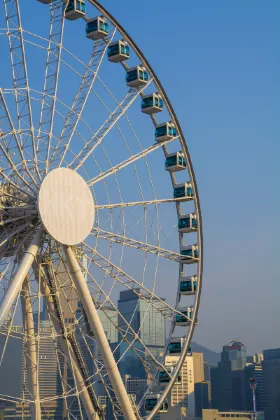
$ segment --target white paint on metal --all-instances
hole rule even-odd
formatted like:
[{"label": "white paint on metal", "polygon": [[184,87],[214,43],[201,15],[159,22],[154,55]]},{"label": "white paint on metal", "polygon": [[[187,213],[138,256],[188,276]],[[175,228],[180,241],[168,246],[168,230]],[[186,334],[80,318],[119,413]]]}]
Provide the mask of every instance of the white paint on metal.
[{"label": "white paint on metal", "polygon": [[94,201],[90,190],[83,178],[73,170],[66,168],[58,168],[48,173],[48,174],[42,183],[39,191],[38,204],[38,209],[41,220],[48,233],[56,240],[65,245],[76,245],[86,239],[93,227],[95,212]]}]

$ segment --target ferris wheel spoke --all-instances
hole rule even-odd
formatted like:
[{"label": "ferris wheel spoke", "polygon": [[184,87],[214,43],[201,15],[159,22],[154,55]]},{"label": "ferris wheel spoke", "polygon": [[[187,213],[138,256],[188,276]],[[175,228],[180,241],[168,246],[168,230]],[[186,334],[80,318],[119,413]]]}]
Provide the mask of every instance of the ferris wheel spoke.
[{"label": "ferris wheel spoke", "polygon": [[178,198],[162,199],[158,199],[134,202],[130,202],[116,203],[95,205],[95,208],[99,210],[106,209],[111,209],[123,207],[144,206],[158,204],[171,203],[175,203],[185,201],[190,201],[194,199],[191,196],[188,200],[184,197],[182,198]]},{"label": "ferris wheel spoke", "polygon": [[[58,160],[57,167],[61,166],[71,142],[77,126],[82,115],[90,93],[104,58],[109,43],[115,35],[116,30],[115,28],[112,34],[108,41],[99,40],[94,43],[94,47],[92,55],[81,81],[80,85],[66,120],[59,139],[50,159],[50,166],[54,161]],[[55,155],[60,155],[59,160]]]},{"label": "ferris wheel spoke", "polygon": [[[0,136],[1,140],[0,146],[11,168],[16,174],[23,182],[28,188],[35,192],[33,188],[29,184],[20,174],[16,167],[15,162],[12,161],[11,156],[10,150],[16,149],[21,159],[21,163],[24,167],[26,171],[30,181],[38,188],[30,172],[25,159],[23,155],[22,148],[20,145],[17,133],[17,131],[14,126],[7,104],[2,90],[0,87]],[[7,131],[2,128],[5,126]]]},{"label": "ferris wheel spoke", "polygon": [[88,251],[89,251],[90,255],[85,254],[87,259],[92,262],[98,267],[111,277],[116,280],[121,284],[128,289],[132,290],[139,298],[144,300],[152,306],[166,318],[169,320],[172,320],[175,314],[180,314],[179,310],[175,309],[165,301],[158,297],[155,293],[144,286],[130,275],[103,256],[95,249],[92,248],[87,244],[84,241],[83,244]]},{"label": "ferris wheel spoke", "polygon": [[123,246],[126,246],[138,249],[146,253],[150,253],[158,255],[176,262],[180,262],[182,257],[181,258],[181,254],[168,250],[162,248],[158,246],[156,246],[132,239],[125,236],[116,234],[112,232],[105,231],[99,228],[93,228],[91,235],[119,244]]},{"label": "ferris wheel spoke", "polygon": [[89,139],[82,150],[78,153],[74,160],[69,164],[69,168],[73,169],[77,171],[84,163],[88,157],[92,154],[98,145],[102,142],[105,137],[112,129],[123,115],[126,113],[129,108],[140,94],[141,92],[145,90],[152,81],[152,78],[144,87],[140,88],[130,88],[124,99],[121,101],[113,112],[100,128],[97,131],[94,136]]},{"label": "ferris wheel spoke", "polygon": [[144,157],[150,153],[154,152],[154,151],[163,146],[163,144],[166,144],[176,139],[176,138],[171,139],[173,140],[167,140],[163,142],[154,143],[153,145],[147,148],[136,154],[131,156],[126,160],[116,165],[105,172],[93,178],[88,181],[88,185],[91,186],[109,176],[116,173],[117,172],[127,166]]},{"label": "ferris wheel spoke", "polygon": [[[45,148],[45,161],[48,162],[49,156],[50,144],[52,136],[57,96],[58,82],[61,60],[62,45],[64,29],[64,23],[63,0],[52,1],[50,5],[50,29],[48,42],[46,66],[43,91],[39,125],[37,139],[37,150],[40,154],[40,145]],[[44,153],[41,150],[41,155]],[[46,134],[42,133],[43,130]]]},{"label": "ferris wheel spoke", "polygon": [[[26,61],[22,28],[20,13],[19,0],[4,0],[4,6],[6,18],[7,34],[9,45],[11,63],[12,67],[13,85],[15,91],[15,95],[17,115],[19,129],[29,127],[29,134],[27,138],[31,137],[31,144],[29,145],[26,140],[23,142],[22,135],[20,135],[21,147],[28,147],[32,149],[34,165],[35,171],[39,180],[41,179],[38,167],[33,121],[31,104],[29,86]],[[21,88],[21,94],[19,98],[17,89]],[[35,183],[36,183],[33,177],[32,178]]]}]

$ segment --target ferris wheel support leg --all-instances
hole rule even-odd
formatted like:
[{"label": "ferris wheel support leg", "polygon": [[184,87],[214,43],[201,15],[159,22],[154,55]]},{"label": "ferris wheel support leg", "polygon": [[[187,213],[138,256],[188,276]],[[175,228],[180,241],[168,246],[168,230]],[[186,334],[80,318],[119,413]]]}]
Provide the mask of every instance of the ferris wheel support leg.
[{"label": "ferris wheel support leg", "polygon": [[[58,342],[64,353],[69,361],[72,360],[72,368],[75,379],[77,386],[78,393],[79,393],[87,415],[88,420],[99,420],[99,417],[95,410],[91,401],[87,387],[84,384],[84,380],[77,363],[75,355],[70,346],[68,347],[66,340],[67,339],[63,339],[61,326],[56,316],[56,312],[54,302],[54,300],[49,287],[44,281],[41,281],[40,286],[41,292],[44,297],[46,301],[48,312],[55,331],[58,337]],[[36,276],[38,279],[38,267],[34,267],[35,269]]]},{"label": "ferris wheel support leg", "polygon": [[24,252],[16,272],[13,278],[10,283],[6,293],[0,305],[0,328],[2,327],[8,315],[12,305],[16,297],[20,291],[23,283],[34,260],[37,254],[43,235],[43,229],[39,229],[36,233],[33,239],[28,247]]},{"label": "ferris wheel support leg", "polygon": [[73,251],[70,246],[64,246],[64,250],[70,274],[72,277],[87,316],[89,321],[90,326],[93,332],[102,358],[115,393],[121,407],[123,415],[126,420],[137,420],[121,377],[119,371],[118,367],[108,342],[96,309],[81,269]]},{"label": "ferris wheel support leg", "polygon": [[39,385],[38,380],[39,378],[38,373],[37,354],[33,314],[32,302],[30,296],[30,289],[27,277],[23,284],[22,291],[21,299],[23,318],[24,328],[26,340],[26,350],[27,356],[26,358],[28,382],[29,384],[29,389],[34,399],[35,406],[31,413],[31,420],[41,420],[41,411],[39,395]]}]

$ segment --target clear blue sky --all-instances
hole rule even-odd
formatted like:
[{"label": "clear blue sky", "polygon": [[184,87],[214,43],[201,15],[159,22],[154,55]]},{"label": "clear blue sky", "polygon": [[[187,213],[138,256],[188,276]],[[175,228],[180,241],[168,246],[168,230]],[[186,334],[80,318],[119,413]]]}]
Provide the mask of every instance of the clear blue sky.
[{"label": "clear blue sky", "polygon": [[144,0],[135,3],[122,0],[103,0],[103,4],[115,15],[142,49],[162,82],[172,102],[188,141],[198,182],[203,214],[205,246],[205,265],[203,294],[199,325],[195,337],[198,342],[219,351],[221,347],[234,337],[240,338],[247,346],[250,352],[259,351],[265,348],[280,346],[280,307],[279,303],[280,289],[280,225],[279,221],[280,201],[279,189],[280,183],[279,159],[280,155],[280,24],[280,2],[276,0],[214,0],[210,1],[180,0]]},{"label": "clear blue sky", "polygon": [[[247,345],[249,352],[259,351],[265,348],[280,347],[280,307],[279,303],[280,289],[280,226],[279,222],[280,206],[279,188],[280,184],[279,158],[280,154],[280,24],[280,0],[174,0],[143,0],[139,2],[123,0],[102,0],[102,2],[127,30],[145,54],[164,86],[176,112],[188,142],[197,178],[203,214],[205,248],[205,264],[203,293],[198,327],[194,337],[197,342],[218,351],[233,338],[239,338]],[[36,19],[39,6],[29,15],[25,7],[26,18],[39,29],[42,21]],[[43,74],[33,65],[32,76]],[[89,50],[90,43],[85,44],[85,49]],[[84,30],[82,22],[76,24]]]}]

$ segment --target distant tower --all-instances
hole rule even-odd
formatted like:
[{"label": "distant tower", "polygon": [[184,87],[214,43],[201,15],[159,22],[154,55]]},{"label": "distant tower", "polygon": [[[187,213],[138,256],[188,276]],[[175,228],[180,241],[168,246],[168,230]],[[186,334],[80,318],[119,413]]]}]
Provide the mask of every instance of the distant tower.
[{"label": "distant tower", "polygon": [[253,412],[254,410],[253,416],[253,420],[255,420],[257,419],[256,410],[257,412],[256,405],[256,392],[257,382],[255,378],[250,378],[249,381],[249,383],[253,393]]}]

